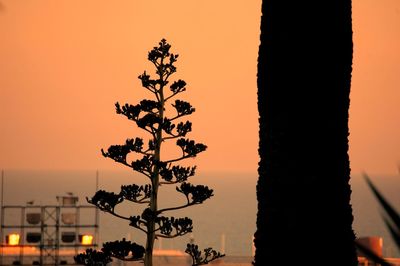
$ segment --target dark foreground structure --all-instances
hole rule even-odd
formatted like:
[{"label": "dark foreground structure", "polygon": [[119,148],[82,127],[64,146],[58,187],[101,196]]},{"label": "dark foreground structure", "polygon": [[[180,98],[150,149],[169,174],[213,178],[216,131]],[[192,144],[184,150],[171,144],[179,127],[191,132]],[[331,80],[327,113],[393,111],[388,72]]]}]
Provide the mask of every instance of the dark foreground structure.
[{"label": "dark foreground structure", "polygon": [[286,1],[264,0],[262,5],[261,44],[259,50],[258,73],[258,103],[260,116],[259,179],[257,187],[258,209],[257,221],[255,265],[260,266],[277,266],[292,265],[286,259],[289,255],[303,265],[313,266],[327,265],[356,266],[357,260],[354,244],[355,237],[352,227],[353,216],[350,201],[351,190],[349,185],[350,171],[348,153],[348,121],[349,99],[352,65],[352,37],[351,0],[301,1]]}]

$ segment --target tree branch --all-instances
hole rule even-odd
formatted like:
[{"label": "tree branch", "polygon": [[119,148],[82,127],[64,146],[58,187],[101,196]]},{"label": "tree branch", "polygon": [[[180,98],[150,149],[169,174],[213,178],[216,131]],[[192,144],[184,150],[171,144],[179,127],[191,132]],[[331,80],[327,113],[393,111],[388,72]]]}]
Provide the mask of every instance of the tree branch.
[{"label": "tree branch", "polygon": [[151,179],[151,175],[148,174],[144,172],[137,170],[136,170],[132,168],[133,170],[137,172],[142,174],[150,179]]},{"label": "tree branch", "polygon": [[175,139],[183,136],[179,135],[175,135],[171,133],[168,134],[172,136],[168,137],[166,137],[161,140],[163,141],[173,139]]},{"label": "tree branch", "polygon": [[148,197],[145,197],[137,201],[128,199],[124,199],[130,202],[137,203],[137,204],[141,204],[150,203],[150,201],[146,201],[144,200]]},{"label": "tree branch", "polygon": [[109,210],[101,210],[107,213],[109,213],[116,217],[126,220],[130,220],[129,218],[118,214],[113,211]]},{"label": "tree branch", "polygon": [[133,227],[137,229],[138,229],[143,232],[147,235],[149,233],[147,231],[139,226],[130,225]]},{"label": "tree branch", "polygon": [[172,159],[167,161],[164,162],[166,163],[171,163],[183,160],[189,158],[194,157],[189,155],[185,155],[181,157],[176,159]]},{"label": "tree branch", "polygon": [[185,208],[191,206],[198,204],[201,204],[199,203],[188,202],[187,204],[179,206],[167,208],[161,209],[157,211],[157,214],[160,214],[167,211],[177,210]]},{"label": "tree branch", "polygon": [[170,235],[156,234],[156,237],[165,238],[174,238],[176,237],[185,235],[189,233],[188,231],[186,232],[181,232],[174,235]]},{"label": "tree branch", "polygon": [[179,183],[179,181],[160,181],[159,184],[162,185],[170,185]]},{"label": "tree branch", "polygon": [[178,91],[174,93],[167,97],[166,97],[164,101],[166,102],[171,98],[180,93],[184,91]]}]

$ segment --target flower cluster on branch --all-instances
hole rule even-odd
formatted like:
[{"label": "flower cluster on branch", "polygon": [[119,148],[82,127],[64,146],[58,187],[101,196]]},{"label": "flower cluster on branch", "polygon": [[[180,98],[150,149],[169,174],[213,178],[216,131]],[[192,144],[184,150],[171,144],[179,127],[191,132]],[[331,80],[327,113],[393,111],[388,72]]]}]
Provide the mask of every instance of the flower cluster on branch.
[{"label": "flower cluster on branch", "polygon": [[121,186],[121,188],[120,195],[126,200],[127,200],[138,203],[149,203],[148,199],[151,197],[152,188],[150,184],[143,185],[139,186],[135,184],[131,185],[125,185]]},{"label": "flower cluster on branch", "polygon": [[195,108],[193,108],[189,102],[187,102],[180,100],[176,100],[174,105],[173,103],[172,105],[176,110],[177,114],[176,118],[181,117],[183,116],[193,114],[191,113],[195,112]]},{"label": "flower cluster on branch", "polygon": [[111,145],[106,152],[102,149],[101,150],[103,156],[106,157],[110,158],[117,162],[121,163],[126,164],[126,159],[128,154],[132,152],[141,153],[145,153],[147,152],[142,152],[143,146],[143,140],[140,138],[137,138],[133,139],[127,139],[125,144],[123,145]]},{"label": "flower cluster on branch", "polygon": [[81,264],[91,266],[105,266],[112,261],[112,257],[125,261],[138,261],[143,260],[143,258],[145,251],[144,247],[133,242],[127,241],[123,237],[122,241],[118,241],[108,242],[104,243],[101,251],[97,251],[92,249],[87,249],[86,252],[77,255],[73,258],[77,264]]},{"label": "flower cluster on branch", "polygon": [[183,80],[179,79],[178,81],[172,82],[174,83],[170,85],[170,90],[175,94],[180,93],[178,92],[182,92],[186,90],[185,85],[186,87],[186,82]]},{"label": "flower cluster on branch", "polygon": [[75,262],[78,264],[90,266],[105,266],[109,263],[112,262],[111,256],[108,255],[101,251],[94,250],[90,248],[91,249],[86,249],[85,253],[81,253],[74,257]]},{"label": "flower cluster on branch", "polygon": [[212,249],[213,248],[208,248],[204,249],[204,254],[199,250],[197,245],[193,244],[187,244],[187,248],[186,248],[185,252],[191,256],[192,260],[192,266],[195,266],[207,264],[212,261],[219,258],[224,257],[225,255]]},{"label": "flower cluster on branch", "polygon": [[122,241],[105,242],[103,245],[102,251],[106,254],[108,254],[110,257],[114,257],[121,260],[127,261],[131,261],[142,260],[144,255],[145,251],[144,247],[135,243],[130,241],[126,241],[124,237]]},{"label": "flower cluster on branch", "polygon": [[138,229],[148,234],[147,226],[149,222],[153,222],[157,225],[152,232],[157,233],[156,237],[168,238],[172,238],[184,235],[188,233],[192,232],[193,227],[193,223],[191,219],[187,217],[183,218],[168,217],[162,216],[158,216],[158,213],[153,212],[148,208],[143,211],[142,216],[132,216],[129,218],[130,222],[130,226]]},{"label": "flower cluster on branch", "polygon": [[[117,194],[113,192],[109,192],[102,190],[97,191],[92,198],[87,198],[88,203],[92,204],[96,206],[101,210],[112,214],[121,218],[124,216],[118,215],[115,211],[115,206],[121,203],[125,200],[137,203],[148,203],[151,196],[152,191],[152,187],[150,184],[144,185],[139,186],[135,184],[130,185],[125,185],[121,186],[121,191]],[[130,218],[123,217],[127,220]]]},{"label": "flower cluster on branch", "polygon": [[179,236],[182,236],[188,233],[192,232],[193,226],[192,220],[191,219],[187,217],[183,218],[167,217],[161,216],[163,217],[157,217],[156,222],[159,226],[156,230],[156,231],[160,231],[161,234],[157,234],[158,237],[171,238]]},{"label": "flower cluster on branch", "polygon": [[108,192],[103,190],[98,190],[95,194],[91,199],[87,198],[87,201],[92,204],[98,207],[100,210],[113,213],[114,211],[115,206],[123,201],[123,197],[119,194],[116,194],[112,192]]},{"label": "flower cluster on branch", "polygon": [[161,167],[160,174],[161,178],[165,180],[167,182],[162,184],[168,184],[181,183],[185,181],[190,177],[195,175],[196,166],[192,167],[173,166],[170,168],[167,167],[167,163],[165,165]]},{"label": "flower cluster on branch", "polygon": [[187,200],[188,204],[192,205],[196,204],[200,204],[204,202],[206,200],[213,196],[213,190],[208,188],[208,186],[200,185],[195,185],[197,186],[185,182],[181,184],[181,186],[176,188],[177,191],[185,195],[185,196]]},{"label": "flower cluster on branch", "polygon": [[176,144],[180,147],[183,153],[183,157],[194,157],[201,152],[205,151],[207,147],[206,145],[199,143],[195,143],[195,141],[187,139],[181,138],[179,139],[178,139]]},{"label": "flower cluster on branch", "polygon": [[146,155],[141,158],[131,163],[131,165],[132,169],[145,175],[149,177],[150,177],[152,173],[153,161],[154,163],[153,157],[149,155]]}]

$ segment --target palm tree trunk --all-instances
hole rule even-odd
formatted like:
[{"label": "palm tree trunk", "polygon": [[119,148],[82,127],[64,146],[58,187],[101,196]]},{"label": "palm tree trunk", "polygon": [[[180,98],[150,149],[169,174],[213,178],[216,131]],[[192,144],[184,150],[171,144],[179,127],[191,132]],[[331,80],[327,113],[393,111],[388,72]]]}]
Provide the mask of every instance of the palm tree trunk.
[{"label": "palm tree trunk", "polygon": [[286,258],[292,258],[300,264],[312,265],[358,265],[354,244],[355,237],[352,227],[353,216],[350,201],[351,190],[349,185],[350,173],[348,150],[348,117],[352,62],[352,39],[351,0],[301,1],[288,1],[264,0],[262,6],[261,32],[258,65],[258,105],[260,117],[259,168],[259,178],[257,186],[258,211],[257,218],[257,230],[255,234],[255,265],[261,266],[290,265]]}]

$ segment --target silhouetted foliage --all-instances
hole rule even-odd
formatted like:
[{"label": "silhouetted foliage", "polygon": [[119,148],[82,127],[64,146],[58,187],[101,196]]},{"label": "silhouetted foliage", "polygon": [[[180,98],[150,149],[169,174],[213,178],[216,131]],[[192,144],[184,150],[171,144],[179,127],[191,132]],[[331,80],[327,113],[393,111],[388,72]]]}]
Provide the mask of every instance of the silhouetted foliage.
[{"label": "silhouetted foliage", "polygon": [[118,241],[108,242],[104,243],[101,251],[97,251],[92,249],[87,249],[85,253],[80,254],[74,257],[76,263],[86,265],[97,265],[101,266],[106,264],[112,261],[112,257],[122,260],[127,261],[135,261],[142,260],[145,250],[142,246],[123,239],[122,241]]},{"label": "silhouetted foliage", "polygon": [[[187,138],[186,135],[192,131],[192,122],[178,120],[191,114],[196,110],[189,102],[177,99],[171,104],[173,116],[169,118],[165,115],[167,104],[171,99],[186,90],[186,82],[180,79],[174,82],[166,89],[170,76],[177,70],[174,64],[177,60],[178,55],[171,53],[169,44],[164,39],[148,53],[148,60],[155,66],[157,78],[153,79],[145,72],[138,77],[141,81],[142,86],[153,95],[155,99],[144,99],[137,105],[115,103],[116,113],[136,123],[137,127],[146,131],[150,136],[146,146],[143,139],[138,137],[126,140],[123,145],[112,145],[106,150],[101,150],[103,156],[111,159],[147,177],[150,183],[143,185],[132,184],[128,185],[122,185],[120,192],[116,193],[102,190],[97,191],[93,197],[87,199],[88,202],[96,206],[101,210],[128,221],[129,225],[145,233],[147,237],[146,248],[126,240],[104,243],[101,251],[88,250],[75,258],[77,263],[88,265],[105,265],[112,257],[122,260],[144,260],[145,266],[151,266],[154,243],[155,238],[172,238],[189,234],[193,229],[193,222],[189,217],[179,218],[162,216],[166,212],[181,209],[202,203],[213,196],[213,190],[203,185],[194,185],[187,182],[189,178],[195,175],[196,166],[185,167],[176,164],[184,159],[193,158],[207,149],[206,145]],[[158,188],[163,184],[169,185],[179,184],[175,189],[187,199],[185,204],[168,208],[158,209],[157,204]],[[204,257],[197,250],[197,246],[192,246],[188,253],[193,257],[193,265],[200,265],[223,256],[210,248],[204,250]],[[142,213],[128,217],[116,213],[116,206],[124,201],[139,204],[148,204]],[[174,139],[182,154],[178,157],[165,160],[160,157],[162,143]],[[128,162],[128,155],[135,154],[140,157]]]},{"label": "silhouetted foliage", "polygon": [[[366,181],[368,186],[371,190],[383,209],[385,214],[382,214],[382,218],[389,231],[389,232],[397,247],[400,251],[400,215],[383,195],[377,188],[368,176],[367,174],[364,174],[364,178]],[[357,248],[367,257],[376,263],[378,263],[384,266],[393,265],[387,261],[367,248],[356,242]]]},{"label": "silhouetted foliage", "polygon": [[200,252],[197,245],[193,244],[187,244],[187,248],[186,248],[185,252],[191,256],[192,260],[192,264],[193,266],[207,264],[212,261],[219,258],[223,257],[225,255],[212,249],[213,248],[208,248],[204,249],[204,254],[202,254],[201,250]]},{"label": "silhouetted foliage", "polygon": [[85,253],[79,254],[78,255],[74,257],[76,263],[91,266],[104,266],[108,263],[112,261],[111,257],[107,254],[101,251],[97,251],[92,249],[87,249]]},{"label": "silhouetted foliage", "polygon": [[120,259],[120,260],[129,261],[141,260],[143,258],[145,251],[145,249],[141,246],[135,243],[130,242],[123,239],[122,241],[118,241],[108,242],[104,243],[102,249],[103,253],[109,255],[110,257],[114,257]]}]

